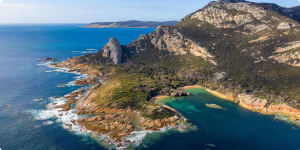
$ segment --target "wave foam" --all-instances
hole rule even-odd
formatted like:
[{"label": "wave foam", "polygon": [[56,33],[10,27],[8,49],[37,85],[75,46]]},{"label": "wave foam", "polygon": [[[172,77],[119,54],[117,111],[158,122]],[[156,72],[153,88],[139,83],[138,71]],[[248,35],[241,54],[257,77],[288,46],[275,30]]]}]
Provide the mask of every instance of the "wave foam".
[{"label": "wave foam", "polygon": [[29,113],[31,113],[33,115],[34,119],[39,120],[47,120],[52,118],[56,116],[56,110],[30,110]]},{"label": "wave foam", "polygon": [[152,133],[154,132],[152,131],[147,130],[145,131],[135,131],[133,132],[127,137],[124,139],[131,141],[129,142],[133,143],[138,146],[139,145],[140,145],[143,140],[147,135],[147,134]]}]

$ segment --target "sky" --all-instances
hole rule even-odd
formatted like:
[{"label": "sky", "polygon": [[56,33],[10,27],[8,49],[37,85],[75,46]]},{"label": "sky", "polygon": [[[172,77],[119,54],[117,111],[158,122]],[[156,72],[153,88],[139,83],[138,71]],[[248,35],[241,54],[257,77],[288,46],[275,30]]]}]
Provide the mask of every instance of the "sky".
[{"label": "sky", "polygon": [[[205,6],[210,0],[0,0],[0,24],[13,23],[88,23],[93,22],[116,21],[134,20],[153,21],[158,21],[179,20],[185,16]],[[254,2],[262,2],[275,3],[281,6],[290,7],[300,5],[300,0],[248,0]]]}]

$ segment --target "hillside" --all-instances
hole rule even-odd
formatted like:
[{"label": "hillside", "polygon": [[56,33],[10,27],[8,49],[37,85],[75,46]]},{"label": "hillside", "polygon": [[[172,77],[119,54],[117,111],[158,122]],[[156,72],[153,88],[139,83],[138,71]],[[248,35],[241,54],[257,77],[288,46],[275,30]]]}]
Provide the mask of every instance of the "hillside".
[{"label": "hillside", "polygon": [[177,24],[179,22],[177,21],[167,21],[163,22],[147,21],[143,21],[131,20],[133,21],[129,21],[111,22],[98,22],[92,23],[84,26],[82,27],[89,28],[155,28],[161,25],[168,25],[172,26]]},{"label": "hillside", "polygon": [[[120,109],[128,109],[151,121],[150,129],[158,129],[163,122],[165,118],[172,117],[178,118],[177,112],[153,103],[153,97],[160,95],[180,96],[189,94],[182,91],[180,87],[192,85],[198,85],[218,95],[224,95],[240,105],[249,109],[266,113],[280,113],[288,116],[295,121],[300,121],[300,24],[292,17],[288,17],[275,9],[267,9],[264,5],[236,0],[220,0],[216,2],[211,2],[203,8],[185,17],[176,26],[160,26],[152,33],[140,37],[127,46],[121,46],[114,37],[104,46],[103,50],[96,53],[73,58],[62,63],[61,67],[77,68],[73,66],[85,65],[101,73],[101,85],[97,86],[76,104],[79,111],[84,114],[94,113],[101,108]],[[78,72],[83,70],[77,67]],[[143,128],[145,124],[141,120]]]}]

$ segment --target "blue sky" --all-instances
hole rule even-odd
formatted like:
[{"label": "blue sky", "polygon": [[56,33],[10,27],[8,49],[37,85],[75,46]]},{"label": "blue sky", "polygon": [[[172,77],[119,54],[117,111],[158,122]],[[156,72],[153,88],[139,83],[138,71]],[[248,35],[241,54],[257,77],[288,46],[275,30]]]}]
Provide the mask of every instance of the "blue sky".
[{"label": "blue sky", "polygon": [[[182,18],[186,15],[199,9],[206,5],[211,0],[0,0],[0,23],[86,23],[98,21],[111,21],[134,20],[153,20],[157,21],[178,20]],[[289,7],[300,5],[300,0],[249,0],[253,2],[261,2],[276,3],[282,6]]]}]

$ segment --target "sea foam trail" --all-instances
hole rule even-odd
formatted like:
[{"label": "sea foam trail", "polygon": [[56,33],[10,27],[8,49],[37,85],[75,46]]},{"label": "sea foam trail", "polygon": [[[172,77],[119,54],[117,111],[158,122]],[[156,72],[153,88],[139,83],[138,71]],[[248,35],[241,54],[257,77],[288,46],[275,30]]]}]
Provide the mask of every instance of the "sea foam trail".
[{"label": "sea foam trail", "polygon": [[91,49],[86,49],[82,51],[72,51],[73,53],[77,53],[86,54],[95,53],[99,51],[100,50],[96,49],[90,48]]},{"label": "sea foam trail", "polygon": [[46,110],[30,110],[27,112],[31,113],[34,118],[33,119],[47,121],[43,123],[43,125],[47,124],[49,125],[50,124],[49,119],[56,119],[57,124],[58,123],[62,123],[62,127],[68,129],[77,133],[86,133],[86,130],[76,123],[76,119],[77,121],[80,117],[80,116],[76,114],[74,109],[72,109],[68,111],[62,111],[62,108],[60,108],[56,107],[62,105],[66,103],[66,100],[62,97],[58,98],[50,97],[49,99],[51,102],[46,106]]}]

